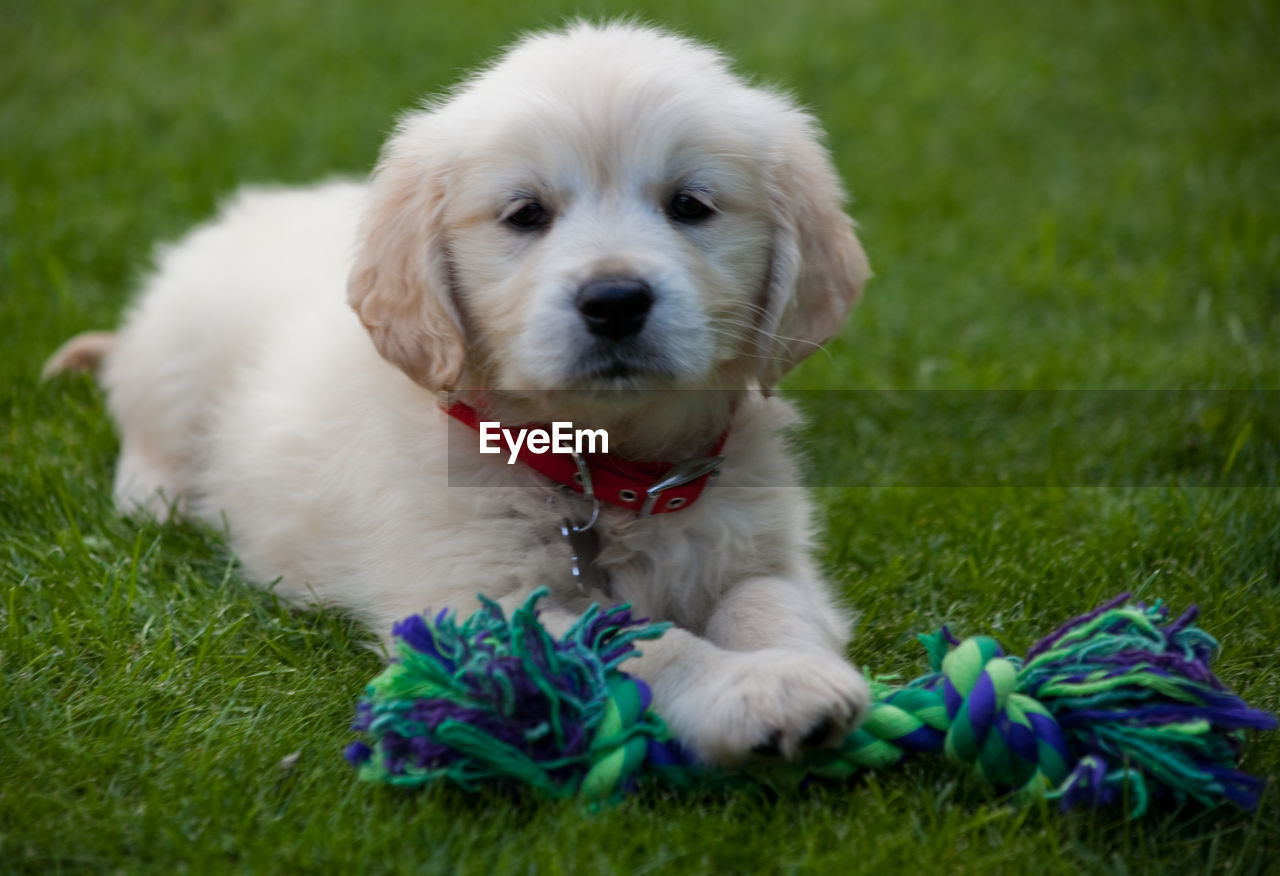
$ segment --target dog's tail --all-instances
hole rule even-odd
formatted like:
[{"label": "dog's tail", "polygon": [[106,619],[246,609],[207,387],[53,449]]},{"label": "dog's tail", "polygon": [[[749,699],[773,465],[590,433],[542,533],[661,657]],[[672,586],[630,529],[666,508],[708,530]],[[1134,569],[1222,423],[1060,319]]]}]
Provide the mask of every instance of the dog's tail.
[{"label": "dog's tail", "polygon": [[116,334],[109,332],[87,332],[76,336],[67,341],[48,359],[43,368],[41,376],[42,380],[46,380],[59,374],[69,372],[83,372],[96,373],[103,359],[115,349],[117,341]]}]

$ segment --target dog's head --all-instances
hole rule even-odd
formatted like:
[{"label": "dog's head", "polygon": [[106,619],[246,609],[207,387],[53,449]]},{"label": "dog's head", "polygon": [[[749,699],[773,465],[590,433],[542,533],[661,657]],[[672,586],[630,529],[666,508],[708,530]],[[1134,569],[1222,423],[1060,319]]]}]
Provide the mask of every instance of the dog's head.
[{"label": "dog's head", "polygon": [[566,32],[528,37],[448,99],[405,117],[386,147],[372,181],[370,202],[349,287],[349,298],[382,355],[424,387],[518,390],[722,387],[756,380],[768,386],[838,330],[869,274],[866,258],[842,207],[842,191],[813,119],[776,93],[747,85],[712,50],[650,29],[578,24]]}]

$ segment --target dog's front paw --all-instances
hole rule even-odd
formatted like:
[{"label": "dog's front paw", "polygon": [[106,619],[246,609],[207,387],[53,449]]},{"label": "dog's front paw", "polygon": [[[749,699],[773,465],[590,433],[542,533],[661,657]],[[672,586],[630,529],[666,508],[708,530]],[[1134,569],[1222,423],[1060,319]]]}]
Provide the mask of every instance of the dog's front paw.
[{"label": "dog's front paw", "polygon": [[725,765],[735,764],[751,756],[780,756],[792,760],[809,748],[837,745],[870,709],[871,693],[865,678],[846,662],[833,654],[769,649],[725,654],[726,659],[689,682],[670,702],[659,705],[672,731],[703,761]]}]

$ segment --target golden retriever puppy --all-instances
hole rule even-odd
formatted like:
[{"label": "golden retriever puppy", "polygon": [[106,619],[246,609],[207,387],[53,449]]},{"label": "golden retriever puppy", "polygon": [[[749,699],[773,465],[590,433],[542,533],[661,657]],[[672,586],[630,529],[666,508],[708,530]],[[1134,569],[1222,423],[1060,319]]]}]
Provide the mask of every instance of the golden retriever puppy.
[{"label": "golden retriever puppy", "polygon": [[[705,760],[729,764],[760,752],[789,756],[840,739],[869,706],[868,685],[843,657],[849,624],[810,560],[810,509],[782,433],[795,419],[786,403],[766,393],[785,371],[838,330],[870,272],[814,120],[776,92],[746,84],[711,49],[643,26],[582,24],[526,38],[447,97],[403,117],[368,184],[333,182],[305,189],[245,189],[214,220],[158,254],[157,269],[118,334],[74,338],[50,361],[50,372],[96,362],[122,437],[114,496],[121,510],[188,514],[226,527],[247,575],[295,601],[339,606],[386,634],[394,620],[424,610],[472,611],[481,592],[510,609],[544,586],[543,622],[560,631],[592,602],[630,602],[640,614],[675,626],[625,667],[651,684],[657,708],[677,733]],[[608,453],[513,457],[490,423],[512,430],[557,422],[608,433]],[[569,475],[536,467],[553,458]]]}]

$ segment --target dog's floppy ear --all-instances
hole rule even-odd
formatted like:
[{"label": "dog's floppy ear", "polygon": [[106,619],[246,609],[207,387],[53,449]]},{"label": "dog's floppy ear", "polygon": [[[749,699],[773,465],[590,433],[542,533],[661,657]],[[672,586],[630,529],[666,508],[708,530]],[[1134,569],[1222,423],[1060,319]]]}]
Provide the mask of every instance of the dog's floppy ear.
[{"label": "dog's floppy ear", "polygon": [[463,330],[451,293],[448,256],[443,239],[442,218],[447,172],[441,140],[434,132],[431,114],[408,118],[389,142],[372,177],[356,258],[348,281],[348,299],[381,354],[419,384],[431,390],[452,389],[460,380],[464,363]]},{"label": "dog's floppy ear", "polygon": [[780,138],[772,159],[771,199],[774,225],[773,250],[761,324],[759,380],[766,389],[775,385],[781,377],[839,330],[871,273],[864,251],[843,208],[843,190],[815,123],[807,114],[789,108],[775,130]]}]

